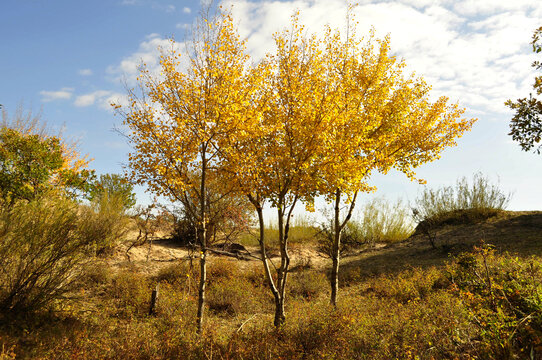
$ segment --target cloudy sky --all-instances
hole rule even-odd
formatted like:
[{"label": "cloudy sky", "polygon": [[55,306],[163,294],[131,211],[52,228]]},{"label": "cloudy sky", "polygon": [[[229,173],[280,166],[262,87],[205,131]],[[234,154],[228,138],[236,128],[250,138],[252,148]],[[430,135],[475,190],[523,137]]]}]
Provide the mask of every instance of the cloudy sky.
[{"label": "cloudy sky", "polygon": [[[542,210],[542,155],[522,152],[507,134],[511,111],[504,106],[505,100],[528,96],[535,76],[530,65],[535,58],[529,43],[534,29],[542,25],[542,0],[421,0],[377,1],[361,0],[355,11],[359,34],[367,33],[372,26],[379,36],[390,35],[393,52],[406,61],[409,70],[423,76],[433,87],[434,95],[445,95],[467,109],[466,116],[479,118],[472,131],[459,140],[457,147],[446,150],[440,160],[420,167],[417,173],[433,187],[453,184],[457,178],[481,171],[514,195],[509,208],[515,210]],[[124,83],[133,84],[139,62],[144,61],[151,66],[156,65],[159,46],[172,37],[181,42],[200,9],[200,2],[183,0],[105,0],[85,1],[63,0],[3,0],[0,25],[2,52],[0,59],[0,103],[12,115],[19,104],[36,112],[42,110],[42,117],[56,129],[64,128],[64,134],[79,141],[81,151],[94,159],[90,166],[100,173],[120,173],[130,147],[112,129],[121,122],[108,105],[112,101],[122,101],[126,92]],[[346,6],[344,0],[298,0],[292,1],[224,0],[221,4],[232,10],[242,36],[247,38],[249,52],[257,59],[273,48],[272,33],[288,25],[292,12],[299,9],[302,21],[310,31],[318,32],[328,23],[334,27],[344,27]],[[371,182],[379,188],[377,194],[393,199],[399,197],[413,201],[421,186],[410,182],[401,173],[374,176]],[[141,201],[149,199],[138,189]]]}]

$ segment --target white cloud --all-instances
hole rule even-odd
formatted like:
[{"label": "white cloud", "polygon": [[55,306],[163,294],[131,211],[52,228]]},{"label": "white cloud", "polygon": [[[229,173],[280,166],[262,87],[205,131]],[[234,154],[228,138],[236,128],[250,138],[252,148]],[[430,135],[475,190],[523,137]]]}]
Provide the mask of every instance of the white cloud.
[{"label": "white cloud", "polygon": [[111,105],[112,103],[119,104],[123,106],[128,106],[128,95],[106,90],[99,90],[86,94],[77,96],[73,104],[78,107],[85,107],[93,105],[96,105],[102,109],[106,110],[111,111],[113,110]]},{"label": "white cloud", "polygon": [[82,95],[76,97],[74,104],[75,106],[80,107],[86,107],[92,105],[98,100],[102,99],[110,95],[111,93],[110,91],[104,90],[99,90],[91,93],[86,94]]},{"label": "white cloud", "polygon": [[503,12],[520,10],[525,12],[529,10],[530,13],[533,9],[536,13],[540,14],[540,5],[531,0],[516,0],[512,1],[508,0],[465,0],[461,1],[455,1],[453,6],[454,10],[461,14],[468,16],[487,15]]},{"label": "white cloud", "polygon": [[103,98],[100,99],[99,107],[105,110],[112,111],[113,111],[112,103],[113,104],[122,105],[120,106],[127,107],[129,104],[129,99],[127,94],[112,92],[107,96]]},{"label": "white cloud", "polygon": [[175,5],[169,4],[165,5],[157,3],[153,3],[155,4],[152,4],[152,8],[157,10],[164,11],[167,13],[170,13],[175,12],[176,8]]},{"label": "white cloud", "polygon": [[81,69],[78,71],[79,75],[85,76],[89,76],[93,74],[92,70],[90,69]]},{"label": "white cloud", "polygon": [[139,2],[136,0],[123,0],[121,3],[121,5],[125,5],[126,7],[126,5],[131,6],[131,5],[135,5]]},{"label": "white cloud", "polygon": [[113,80],[118,81],[125,81],[130,85],[134,85],[139,72],[139,68],[143,65],[153,74],[159,75],[160,71],[160,58],[161,50],[168,51],[172,46],[177,50],[182,52],[185,48],[183,43],[176,42],[173,45],[170,40],[162,37],[157,34],[151,34],[146,36],[144,41],[140,43],[138,50],[132,54],[124,58],[119,64],[108,67],[106,71],[109,75],[113,76]]},{"label": "white cloud", "polygon": [[42,101],[44,102],[48,102],[58,100],[66,100],[71,98],[73,94],[74,89],[72,88],[64,87],[59,90],[55,91],[40,91],[40,95],[42,95]]},{"label": "white cloud", "polygon": [[158,34],[150,34],[139,46],[138,51],[126,57],[117,65],[111,66],[107,68],[107,73],[114,75],[117,79],[121,79],[124,77],[129,81],[134,80],[138,73],[139,67],[144,64],[150,68],[154,68],[158,66],[159,62],[160,51],[159,48],[168,46],[169,40],[161,38]]},{"label": "white cloud", "polygon": [[[357,31],[359,35],[366,34],[373,25],[379,38],[390,34],[392,52],[406,61],[408,71],[414,71],[425,78],[434,88],[435,96],[445,95],[476,113],[507,111],[503,104],[506,99],[528,95],[532,82],[533,74],[530,64],[533,60],[528,42],[542,15],[542,4],[527,0],[510,1],[506,0],[436,0],[402,0],[394,2],[375,2],[362,0],[354,12],[358,23]],[[242,37],[247,39],[247,49],[256,60],[261,59],[268,52],[274,49],[273,33],[287,27],[294,11],[299,10],[301,23],[305,24],[309,32],[317,32],[326,24],[344,30],[346,7],[344,0],[300,0],[286,1],[222,0],[221,5],[228,9],[232,6],[232,12]],[[159,74],[159,46],[167,50],[171,45],[168,40],[156,34],[150,34],[140,45],[138,50],[107,70],[116,80],[124,78],[130,85],[134,85],[139,67],[143,62],[152,73]],[[190,24],[178,23],[176,29],[190,29]],[[177,45],[177,49],[184,50],[182,43]]]},{"label": "white cloud", "polygon": [[188,14],[192,13],[191,12],[191,9],[188,7],[183,7],[183,13]]},{"label": "white cloud", "polygon": [[[373,25],[379,38],[390,34],[392,51],[407,62],[408,70],[423,76],[434,88],[435,95],[445,95],[476,112],[507,112],[503,104],[506,99],[519,97],[529,93],[533,77],[529,64],[533,60],[528,42],[542,15],[542,3],[529,0],[464,0],[460,1],[444,0],[401,0],[397,2],[373,2],[368,0],[360,2],[355,11],[359,35],[366,34]],[[233,5],[232,13],[238,22],[241,35],[247,38],[247,49],[257,59],[274,48],[272,33],[288,26],[291,15],[295,10],[300,10],[300,21],[307,26],[308,31],[318,31],[325,24],[344,29],[346,9],[344,0],[297,0],[285,2],[266,0],[257,2],[248,0],[223,0],[222,5],[228,7]]]},{"label": "white cloud", "polygon": [[178,23],[177,25],[176,23],[176,28],[179,29],[183,29],[185,30],[190,28],[191,26],[190,24],[184,23]]}]

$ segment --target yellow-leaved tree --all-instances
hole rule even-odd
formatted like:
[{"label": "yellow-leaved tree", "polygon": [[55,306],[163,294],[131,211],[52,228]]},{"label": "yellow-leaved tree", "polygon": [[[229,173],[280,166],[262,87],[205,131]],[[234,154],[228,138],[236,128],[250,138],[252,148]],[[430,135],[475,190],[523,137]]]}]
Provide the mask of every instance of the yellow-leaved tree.
[{"label": "yellow-leaved tree", "polygon": [[209,220],[207,197],[210,182],[224,184],[223,193],[233,191],[232,182],[226,179],[228,173],[222,172],[223,158],[222,153],[228,153],[228,146],[232,143],[231,139],[242,139],[253,115],[252,92],[258,84],[258,77],[250,78],[257,73],[249,72],[248,57],[245,53],[244,42],[240,40],[230,15],[221,12],[210,20],[207,12],[195,25],[192,39],[187,45],[187,67],[183,66],[180,51],[172,39],[170,50],[164,50],[160,60],[161,74],[154,74],[143,65],[139,79],[142,95],[130,90],[129,106],[115,105],[129,129],[127,135],[133,149],[129,156],[129,175],[134,182],[147,185],[151,191],[179,202],[194,201],[192,208],[197,219],[198,240],[200,249],[200,276],[197,317],[197,330],[201,333],[205,302],[207,243],[211,235],[207,228]]},{"label": "yellow-leaved tree", "polygon": [[[421,164],[438,159],[443,149],[455,145],[455,139],[470,129],[475,120],[460,117],[464,111],[455,104],[450,104],[445,96],[432,101],[430,97],[430,88],[421,77],[405,74],[405,64],[390,54],[389,38],[376,39],[372,31],[366,40],[356,36],[355,25],[352,21],[349,7],[346,32],[341,39],[340,31],[327,28],[324,34],[325,52],[331,81],[336,89],[334,123],[327,135],[329,140],[318,162],[313,164],[318,193],[334,203],[333,221],[332,264],[330,280],[331,290],[331,304],[336,306],[338,288],[339,254],[341,233],[351,217],[359,192],[375,190],[368,183],[371,172],[377,170],[384,173],[394,168],[404,173],[411,179],[415,179],[414,169]],[[341,219],[341,208],[345,213]]]},{"label": "yellow-leaved tree", "polygon": [[[258,106],[261,113],[259,124],[245,140],[230,148],[237,152],[234,163],[229,165],[257,210],[260,228],[260,247],[266,277],[275,300],[275,325],[279,326],[285,322],[284,306],[290,259],[288,249],[289,224],[295,205],[302,201],[310,208],[315,197],[321,194],[335,204],[331,303],[336,304],[338,281],[340,235],[351,216],[358,192],[373,190],[367,182],[372,170],[385,172],[394,167],[414,180],[415,176],[413,169],[419,165],[437,158],[443,149],[454,144],[454,139],[470,128],[474,120],[461,118],[463,111],[443,97],[432,102],[429,98],[430,87],[420,78],[404,75],[404,64],[390,55],[389,39],[377,40],[372,33],[366,41],[356,38],[353,26],[348,25],[348,35],[342,41],[339,32],[326,28],[321,39],[306,35],[295,14],[290,29],[275,35],[276,53],[267,56],[265,63],[268,81],[259,91]],[[266,201],[277,210],[279,237],[280,264],[273,275],[266,253],[263,208]],[[342,220],[340,208],[347,203],[346,215]]]},{"label": "yellow-leaved tree", "polygon": [[[248,136],[231,147],[230,172],[235,175],[240,187],[247,195],[254,206],[258,215],[260,231],[260,250],[266,278],[274,298],[275,306],[274,325],[279,326],[285,322],[285,301],[290,263],[290,257],[288,248],[290,220],[296,205],[302,202],[311,203],[316,193],[317,169],[314,165],[319,161],[327,144],[332,140],[328,136],[334,124],[332,115],[336,106],[335,99],[337,94],[325,61],[325,54],[322,50],[322,42],[315,37],[307,37],[295,14],[290,28],[274,35],[276,51],[268,55],[255,71],[266,74],[267,81],[259,86],[258,96],[254,97],[254,106],[259,115],[258,125],[250,130]],[[265,203],[276,209],[278,221],[278,244],[281,264],[271,267],[266,251],[268,244],[265,237],[263,208]]]},{"label": "yellow-leaved tree", "polygon": [[[197,28],[187,70],[180,69],[179,52],[173,49],[161,58],[162,77],[143,69],[140,80],[144,96],[138,98],[132,91],[130,106],[117,106],[130,130],[128,136],[135,150],[129,157],[132,180],[149,185],[153,191],[181,202],[194,198],[201,252],[198,312],[198,328],[201,332],[205,296],[208,208],[206,202],[207,178],[246,195],[258,214],[261,258],[266,278],[275,302],[274,325],[281,326],[285,321],[285,300],[290,262],[288,243],[290,219],[297,204],[303,203],[311,209],[315,197],[321,195],[335,202],[335,227],[332,280],[332,304],[337,302],[340,234],[352,214],[358,192],[372,190],[366,181],[374,169],[384,172],[394,167],[414,180],[414,167],[439,157],[441,151],[472,126],[473,121],[461,118],[462,111],[455,105],[449,105],[446,98],[429,101],[429,86],[421,79],[404,75],[404,64],[390,55],[389,39],[377,40],[371,34],[366,42],[355,38],[353,26],[348,25],[349,35],[342,41],[340,34],[327,28],[321,37],[307,36],[295,13],[290,28],[275,34],[276,50],[256,66],[251,66],[230,16],[222,15],[212,22],[203,19]],[[280,264],[271,267],[266,248],[263,207],[266,203],[275,208],[278,215]],[[341,219],[340,207],[345,201],[348,206],[346,218]]]}]

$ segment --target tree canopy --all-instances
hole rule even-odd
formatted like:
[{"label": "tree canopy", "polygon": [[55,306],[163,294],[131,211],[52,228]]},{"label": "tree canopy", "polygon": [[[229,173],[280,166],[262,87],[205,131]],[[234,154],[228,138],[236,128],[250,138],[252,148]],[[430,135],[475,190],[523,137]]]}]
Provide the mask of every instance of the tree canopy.
[{"label": "tree canopy", "polygon": [[[249,58],[245,53],[244,42],[240,40],[230,14],[221,14],[215,18],[203,17],[195,26],[192,40],[187,46],[188,66],[183,68],[181,60],[182,53],[176,49],[176,44],[172,39],[170,50],[163,49],[160,62],[162,75],[157,76],[144,67],[139,78],[142,94],[130,93],[130,105],[126,107],[116,105],[130,131],[127,135],[134,150],[129,156],[129,176],[137,183],[145,184],[154,192],[181,203],[196,218],[198,238],[201,253],[200,264],[200,282],[197,321],[201,332],[204,309],[206,276],[206,258],[208,242],[212,234],[208,224],[217,213],[209,210],[212,198],[208,196],[211,190],[223,197],[233,193],[237,186],[228,180],[223,168],[223,156],[230,152],[231,139],[240,139],[246,136],[245,130],[253,118],[252,95],[259,80],[249,69]],[[219,184],[221,189],[217,191],[209,184]]]},{"label": "tree canopy", "polygon": [[36,122],[32,123],[19,118],[9,124],[5,118],[0,128],[0,192],[2,197],[10,203],[20,199],[32,200],[38,195],[49,189],[54,188],[72,195],[79,191],[87,191],[95,172],[85,169],[88,163],[85,158],[81,158],[75,149],[75,145],[68,144],[59,136],[49,135],[41,128],[37,127]]},{"label": "tree canopy", "polygon": [[[530,94],[529,98],[523,98],[519,99],[515,102],[508,100],[505,104],[510,108],[516,112],[510,123],[510,134],[514,140],[517,141],[524,151],[529,151],[534,148],[534,151],[539,154],[542,150],[542,101],[534,97]],[[542,26],[534,32],[531,43],[533,52],[539,55],[542,51],[542,45],[541,41],[542,33]],[[537,95],[542,95],[542,75],[535,77],[533,87]],[[538,61],[534,61],[531,66],[537,70],[542,70],[542,64]]]}]

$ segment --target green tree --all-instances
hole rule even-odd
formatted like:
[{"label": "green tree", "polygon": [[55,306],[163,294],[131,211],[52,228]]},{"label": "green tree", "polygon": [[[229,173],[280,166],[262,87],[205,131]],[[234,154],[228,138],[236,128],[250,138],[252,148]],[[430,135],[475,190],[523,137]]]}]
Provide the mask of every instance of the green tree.
[{"label": "green tree", "polygon": [[101,174],[99,179],[92,184],[88,197],[91,202],[97,201],[105,196],[109,198],[117,198],[122,204],[124,211],[128,210],[136,204],[136,197],[133,190],[133,186],[124,176],[117,174]]},{"label": "green tree", "polygon": [[88,190],[88,180],[92,178],[94,172],[82,168],[79,160],[72,157],[74,153],[68,152],[66,146],[59,137],[25,133],[5,126],[0,128],[0,194],[10,204],[19,199],[31,200],[48,189],[55,187],[63,188],[72,194],[80,190]]},{"label": "green tree", "polygon": [[[510,123],[510,134],[513,140],[518,141],[523,151],[529,151],[534,147],[536,153],[540,154],[542,147],[541,141],[542,137],[542,101],[534,97],[530,94],[529,98],[518,99],[515,103],[509,100],[505,103],[510,109],[517,111]],[[537,54],[542,52],[542,43],[540,43],[542,35],[542,27],[539,27],[534,33],[531,41],[533,52]],[[542,76],[537,76],[533,85],[537,95],[542,95]],[[537,70],[542,70],[542,63],[535,61],[531,66]]]},{"label": "green tree", "polygon": [[80,156],[76,149],[76,143],[67,141],[63,138],[61,133],[53,134],[41,117],[40,113],[36,114],[25,110],[21,104],[16,110],[14,115],[10,117],[6,109],[2,108],[2,118],[0,124],[0,197],[10,206],[18,199],[30,200],[50,189],[53,188],[73,197],[89,191],[91,183],[95,177],[94,171],[87,169],[89,161],[86,156]]}]

